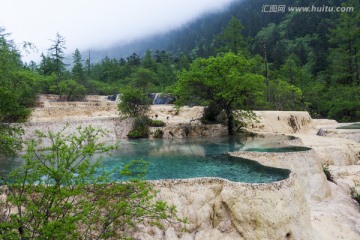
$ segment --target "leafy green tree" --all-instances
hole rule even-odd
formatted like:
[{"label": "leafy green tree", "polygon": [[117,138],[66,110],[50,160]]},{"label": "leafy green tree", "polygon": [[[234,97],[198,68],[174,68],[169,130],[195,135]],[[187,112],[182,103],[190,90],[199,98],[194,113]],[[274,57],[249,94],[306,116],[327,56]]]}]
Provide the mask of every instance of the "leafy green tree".
[{"label": "leafy green tree", "polygon": [[139,67],[141,68],[137,68],[129,78],[130,78],[130,85],[141,90],[142,92],[149,93],[157,84],[158,86],[158,81],[157,76],[155,72],[149,69],[143,68]]},{"label": "leafy green tree", "polygon": [[50,90],[55,93],[60,95],[60,100],[64,95],[66,99],[66,101],[70,101],[82,99],[85,95],[86,91],[86,88],[82,85],[78,83],[74,80],[63,80],[58,83],[57,84],[50,87]]},{"label": "leafy green tree", "polygon": [[345,122],[358,121],[360,120],[360,86],[346,86],[338,84],[330,87],[330,88],[323,98],[322,105],[326,108],[327,112],[327,117],[329,118],[336,119],[341,122]]},{"label": "leafy green tree", "polygon": [[22,64],[20,55],[12,40],[9,39],[10,34],[6,33],[5,29],[0,28],[0,155],[14,155],[17,150],[21,149],[21,140],[22,130],[8,123],[24,122],[27,119],[31,112],[29,107],[33,107],[35,100],[35,96],[38,90],[38,83],[40,76],[34,72],[24,68]]},{"label": "leafy green tree", "polygon": [[179,80],[175,85],[174,92],[177,97],[177,105],[193,104],[216,105],[223,109],[227,117],[228,134],[234,134],[234,129],[235,115],[237,110],[248,110],[247,103],[250,99],[256,100],[263,97],[264,81],[264,77],[258,74],[252,73],[249,62],[244,56],[235,54],[230,52],[223,55],[206,59],[200,58],[195,60],[191,65],[189,70],[182,71],[179,75]]},{"label": "leafy green tree", "polygon": [[271,97],[271,101],[274,105],[276,110],[281,111],[286,111],[303,110],[307,107],[306,106],[304,102],[302,93],[301,89],[283,80],[272,80],[270,83],[270,88],[272,93]]},{"label": "leafy green tree", "polygon": [[143,117],[145,115],[148,110],[150,105],[150,101],[145,92],[138,88],[129,87],[125,87],[127,88],[121,89],[120,101],[118,105],[119,110],[122,115],[130,117],[139,118]]},{"label": "leafy green tree", "polygon": [[[23,166],[7,175],[0,177],[2,199],[0,199],[0,239],[7,239],[131,239],[134,227],[139,223],[155,225],[161,227],[165,221],[185,222],[177,217],[175,207],[167,205],[164,201],[155,200],[156,192],[148,182],[140,179],[146,171],[144,163],[139,160],[125,167],[120,174],[129,176],[129,180],[115,183],[114,174],[110,174],[101,169],[100,159],[94,160],[95,157],[114,149],[114,147],[97,142],[107,133],[90,127],[84,128],[80,127],[71,136],[64,133],[65,129],[56,133],[36,133],[37,137],[27,143],[26,152],[23,157],[25,162]],[[48,146],[39,146],[39,142],[48,142]],[[36,150],[40,147],[43,151]]]}]

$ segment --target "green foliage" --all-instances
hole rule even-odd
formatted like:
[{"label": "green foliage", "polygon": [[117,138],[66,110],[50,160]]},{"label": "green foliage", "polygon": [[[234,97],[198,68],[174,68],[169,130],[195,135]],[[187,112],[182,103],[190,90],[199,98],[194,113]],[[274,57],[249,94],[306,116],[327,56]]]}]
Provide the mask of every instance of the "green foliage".
[{"label": "green foliage", "polygon": [[143,116],[144,117],[136,117],[135,120],[132,130],[129,132],[127,136],[132,139],[146,138],[148,137],[150,132],[149,127],[149,122],[148,118]]},{"label": "green foliage", "polygon": [[334,180],[329,169],[327,165],[323,165],[323,171],[328,181],[334,182]]},{"label": "green foliage", "polygon": [[89,80],[87,81],[87,85],[88,93],[91,94],[110,95],[116,94],[118,93],[117,88],[114,84],[102,82],[94,80]]},{"label": "green foliage", "polygon": [[80,83],[84,82],[85,78],[85,75],[83,67],[81,55],[79,50],[77,49],[76,49],[73,55],[73,63],[74,65],[72,69],[72,75],[75,80]]},{"label": "green foliage", "polygon": [[323,103],[324,107],[328,110],[327,117],[335,119],[339,121],[344,122],[358,121],[360,118],[360,86],[351,86],[335,85],[329,89],[327,93],[324,97],[324,101]]},{"label": "green foliage", "polygon": [[224,122],[219,122],[219,118],[218,117],[223,109],[218,105],[216,103],[212,103],[204,109],[204,113],[202,119],[201,117],[201,122],[204,124],[211,124],[218,123],[222,123]]},{"label": "green foliage", "polygon": [[19,54],[12,42],[6,38],[7,35],[4,30],[0,28],[0,101],[0,123],[7,122],[18,122],[26,120],[30,113],[29,107],[33,107],[35,100],[35,96],[38,90],[39,75],[28,70],[23,69]]},{"label": "green foliage", "polygon": [[156,74],[154,71],[144,68],[139,68],[134,71],[134,73],[130,75],[130,85],[135,88],[139,89],[145,93],[149,93],[157,84],[158,86],[158,82]]},{"label": "green foliage", "polygon": [[52,44],[48,50],[49,50],[49,58],[52,70],[51,73],[55,73],[60,79],[62,77],[65,71],[65,64],[63,61],[65,57],[65,53],[64,52],[66,48],[65,45],[66,42],[64,37],[57,33],[56,35],[56,39],[52,40]]},{"label": "green foliage", "polygon": [[164,133],[163,130],[159,129],[156,129],[154,132],[153,137],[156,138],[162,138]]},{"label": "green foliage", "polygon": [[335,26],[331,31],[329,42],[336,45],[331,50],[329,56],[331,64],[330,72],[332,80],[337,83],[344,84],[351,84],[353,83],[360,84],[360,67],[359,63],[360,59],[359,53],[360,43],[360,28],[359,24],[360,20],[360,14],[358,10],[360,6],[359,1],[349,0],[342,4],[342,6],[347,7],[353,7],[355,10],[351,13],[343,12],[337,20]]},{"label": "green foliage", "polygon": [[231,51],[236,54],[240,53],[241,50],[245,49],[246,43],[243,38],[242,33],[242,31],[244,28],[240,21],[236,18],[232,16],[228,24],[219,35],[216,36],[216,38],[219,42],[220,47],[218,51],[219,52],[227,52]]},{"label": "green foliage", "polygon": [[6,156],[15,156],[17,152],[21,150],[22,148],[22,140],[21,138],[23,134],[23,130],[22,129],[17,127],[4,124],[0,124],[0,158]]},{"label": "green foliage", "polygon": [[[133,229],[138,223],[155,225],[161,227],[164,221],[173,220],[179,222],[186,222],[176,216],[176,207],[167,205],[164,201],[155,199],[156,192],[149,183],[138,178],[133,178],[125,182],[112,183],[111,174],[101,170],[100,158],[94,159],[98,156],[112,150],[114,146],[97,143],[106,132],[91,127],[79,128],[71,135],[66,135],[63,130],[56,133],[50,132],[46,133],[36,132],[37,138],[28,142],[26,152],[23,156],[25,162],[22,168],[12,172],[7,176],[1,176],[0,180],[2,196],[7,196],[0,199],[0,239],[131,239]],[[121,172],[131,176],[144,176],[145,167],[143,161],[136,161],[129,166],[126,166]],[[38,144],[42,142],[51,144],[48,146]],[[40,153],[39,148],[43,149]]]},{"label": "green foliage", "polygon": [[223,109],[228,119],[228,130],[229,134],[233,134],[234,126],[234,110],[242,109],[247,110],[249,106],[247,104],[250,100],[255,102],[262,98],[264,86],[264,79],[261,75],[255,74],[251,72],[249,61],[245,57],[231,53],[227,53],[221,56],[204,59],[200,58],[195,60],[191,65],[189,70],[184,71],[179,74],[179,80],[175,85],[174,93],[177,97],[177,105],[192,104],[197,104],[208,105],[215,104]]},{"label": "green foliage", "polygon": [[152,127],[164,127],[166,125],[165,122],[164,122],[160,120],[156,120],[148,119],[148,125]]},{"label": "green foliage", "polygon": [[273,80],[271,81],[270,82],[270,102],[275,105],[271,108],[273,109],[275,106],[275,109],[279,111],[302,110],[306,109],[306,106],[304,102],[301,89],[285,81],[281,80]]},{"label": "green foliage", "polygon": [[127,87],[121,90],[120,103],[119,101],[118,108],[122,115],[130,117],[140,117],[145,116],[145,115],[149,108],[150,101],[146,94],[140,89],[137,88]]},{"label": "green foliage", "polygon": [[60,95],[60,98],[65,97],[66,101],[82,100],[86,92],[86,88],[82,85],[78,83],[74,80],[63,80],[61,81],[55,85],[50,87],[50,91],[56,94]]},{"label": "green foliage", "polygon": [[350,190],[351,197],[359,204],[360,204],[360,194],[356,191],[356,187],[360,186],[359,185],[358,183],[355,183],[355,187],[352,187]]}]

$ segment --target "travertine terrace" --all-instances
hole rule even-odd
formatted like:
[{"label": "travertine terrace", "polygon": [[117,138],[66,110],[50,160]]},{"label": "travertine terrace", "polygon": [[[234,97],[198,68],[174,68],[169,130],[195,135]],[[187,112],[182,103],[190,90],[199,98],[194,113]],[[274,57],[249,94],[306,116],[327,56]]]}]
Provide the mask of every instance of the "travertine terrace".
[{"label": "travertine terrace", "polygon": [[[326,240],[337,239],[360,240],[360,213],[359,206],[350,196],[350,190],[360,178],[360,146],[358,133],[333,130],[340,124],[332,120],[313,120],[307,112],[290,112],[260,111],[256,113],[259,121],[249,125],[247,131],[256,132],[260,134],[283,134],[296,136],[285,144],[308,146],[310,150],[301,152],[277,153],[235,152],[230,154],[254,160],[264,165],[291,169],[291,173],[288,179],[266,184],[255,184],[235,183],[225,179],[207,178],[151,181],[155,188],[159,190],[159,197],[177,206],[180,216],[190,218],[186,233],[181,231],[181,226],[167,224],[163,230],[139,225],[134,236],[138,239],[194,239],[198,240],[239,239],[322,239]],[[39,96],[38,105],[29,121],[25,125],[26,137],[30,137],[35,129],[46,130],[60,130],[67,122],[69,131],[79,125],[91,125],[107,129],[110,133],[102,141],[112,141],[126,137],[127,132],[131,129],[132,120],[120,118],[116,106],[116,102],[107,101],[104,96],[89,96],[86,102],[56,102],[56,95]],[[185,107],[178,111],[169,105],[163,106],[151,107],[149,117],[165,121],[167,125],[164,129],[165,138],[226,135],[226,128],[220,125],[210,126],[203,126],[199,120],[203,113],[203,107]],[[326,164],[334,176],[335,183],[326,181],[322,168]]]}]

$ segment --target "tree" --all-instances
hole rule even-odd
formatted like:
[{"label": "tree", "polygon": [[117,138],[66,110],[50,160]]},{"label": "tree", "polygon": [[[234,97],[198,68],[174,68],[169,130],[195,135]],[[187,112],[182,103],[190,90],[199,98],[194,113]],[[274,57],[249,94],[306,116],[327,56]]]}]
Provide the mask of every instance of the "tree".
[{"label": "tree", "polygon": [[55,85],[51,86],[50,89],[51,91],[60,95],[60,100],[62,95],[66,97],[66,101],[70,101],[82,99],[85,95],[86,91],[86,88],[82,85],[78,83],[74,80],[63,80],[61,81]]},{"label": "tree", "polygon": [[277,111],[304,110],[306,107],[304,102],[302,93],[301,89],[287,82],[288,81],[281,80],[275,79],[277,80],[272,80],[270,83],[270,88],[271,92],[272,92],[270,101],[274,104],[275,108]]},{"label": "tree", "polygon": [[[12,172],[6,176],[0,176],[2,198],[0,200],[0,239],[7,239],[130,239],[134,227],[140,223],[145,224],[149,223],[161,227],[163,222],[169,220],[184,222],[176,216],[176,210],[174,206],[168,206],[164,201],[155,200],[156,192],[149,183],[136,177],[143,177],[146,171],[144,163],[140,161],[136,161],[122,170],[120,174],[129,176],[129,180],[115,183],[110,174],[101,169],[100,159],[94,160],[95,157],[114,149],[114,146],[98,143],[99,139],[107,133],[101,130],[90,127],[78,127],[74,133],[69,135],[65,134],[65,129],[56,133],[50,132],[46,133],[36,132],[36,138],[27,143],[26,153],[23,157],[25,162],[21,168]],[[49,142],[49,146],[42,146],[43,152],[38,151],[39,142]]]},{"label": "tree", "polygon": [[[359,68],[360,54],[360,28],[359,24],[360,20],[360,12],[356,10],[349,13],[343,12],[337,20],[335,27],[331,32],[330,43],[335,44],[335,47],[331,49],[330,53],[331,69],[331,75],[335,82],[343,84],[360,84],[360,72]],[[355,0],[349,0],[341,5],[344,7],[352,7],[357,10],[360,6],[359,2]]]},{"label": "tree", "polygon": [[65,57],[64,54],[64,50],[66,49],[65,44],[66,43],[65,38],[58,33],[56,35],[56,39],[51,41],[53,42],[53,43],[48,50],[49,50],[49,58],[50,56],[53,62],[53,71],[60,79],[63,75],[65,70],[65,64],[63,61]]},{"label": "tree", "polygon": [[39,75],[35,73],[23,68],[20,55],[12,40],[9,39],[10,34],[6,33],[5,29],[0,28],[0,155],[14,155],[17,150],[21,149],[21,138],[22,130],[8,123],[24,122],[27,119],[31,112],[29,107],[33,107],[35,100],[35,96],[37,92],[37,83],[39,80]]},{"label": "tree", "polygon": [[243,26],[239,20],[233,16],[232,17],[228,24],[223,30],[217,37],[217,38],[221,45],[220,52],[226,52],[231,51],[236,54],[238,54],[241,50],[245,48],[245,42],[241,33],[244,27]]},{"label": "tree", "polygon": [[191,103],[207,105],[217,105],[226,112],[228,131],[230,135],[234,134],[234,126],[236,110],[248,110],[246,103],[249,99],[257,100],[262,97],[264,86],[264,77],[260,75],[252,73],[249,68],[249,62],[244,56],[235,54],[230,52],[223,55],[206,59],[200,58],[195,60],[191,65],[189,70],[182,71],[179,75],[179,79],[175,86],[174,92],[177,97],[176,105],[183,105]]},{"label": "tree", "polygon": [[151,89],[153,89],[157,84],[158,86],[158,81],[156,73],[149,69],[143,68],[137,68],[130,77],[130,85],[141,90],[141,91],[145,93],[149,93]]},{"label": "tree", "polygon": [[127,87],[128,88],[121,89],[121,92],[120,101],[118,105],[119,111],[124,115],[130,117],[139,118],[145,116],[145,115],[149,108],[149,101],[150,101],[146,94],[141,89],[137,88]]},{"label": "tree", "polygon": [[156,71],[157,67],[155,60],[153,59],[151,50],[147,50],[142,60],[142,66],[147,69],[151,70]]},{"label": "tree", "polygon": [[78,49],[76,49],[73,55],[73,62],[72,75],[75,80],[79,83],[83,83],[85,79],[85,75],[80,52]]}]

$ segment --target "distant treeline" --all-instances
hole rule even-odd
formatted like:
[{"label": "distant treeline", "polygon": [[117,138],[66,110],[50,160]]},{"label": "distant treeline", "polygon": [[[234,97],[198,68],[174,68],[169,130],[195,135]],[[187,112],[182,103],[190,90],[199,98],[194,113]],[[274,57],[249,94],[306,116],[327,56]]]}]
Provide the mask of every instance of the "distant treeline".
[{"label": "distant treeline", "polygon": [[[24,65],[21,61],[20,55],[4,29],[0,33],[1,44],[0,49],[1,121],[17,121],[26,119],[28,108],[34,104],[34,96],[38,93],[53,93],[62,95],[64,100],[76,100],[87,94],[115,94],[129,86],[140,89],[144,92],[173,92],[174,86],[182,72],[191,68],[193,62],[197,59],[221,56],[229,52],[246,57],[251,72],[264,76],[266,87],[262,93],[262,101],[249,102],[247,107],[252,109],[273,110],[307,110],[316,118],[333,118],[340,121],[360,121],[360,82],[359,78],[360,38],[360,3],[355,0],[345,1],[281,1],[249,0],[247,1],[236,1],[225,11],[204,16],[180,29],[151,39],[142,43],[148,50],[140,49],[127,57],[122,58],[106,57],[96,62],[92,60],[92,55],[83,58],[78,49],[73,53],[73,65],[69,68],[64,62],[65,38],[58,33],[46,53],[43,53],[40,64],[31,63]],[[356,11],[348,13],[286,13],[261,12],[263,6],[272,4],[290,6],[352,6]]]}]

